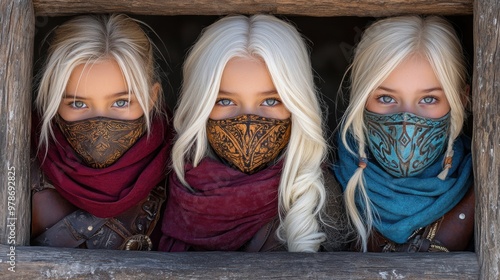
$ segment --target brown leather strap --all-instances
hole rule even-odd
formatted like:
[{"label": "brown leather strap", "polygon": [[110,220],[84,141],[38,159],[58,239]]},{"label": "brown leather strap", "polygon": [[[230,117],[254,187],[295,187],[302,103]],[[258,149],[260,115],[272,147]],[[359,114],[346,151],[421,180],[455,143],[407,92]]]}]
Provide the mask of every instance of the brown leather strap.
[{"label": "brown leather strap", "polygon": [[258,252],[281,251],[285,251],[286,249],[284,245],[277,239],[276,235],[276,231],[279,225],[279,219],[275,218],[270,222],[260,229],[240,250],[246,252]]},{"label": "brown leather strap", "polygon": [[57,247],[70,247],[74,248],[78,247],[83,243],[94,235],[105,224],[107,219],[98,218],[89,213],[82,210],[78,209],[66,217],[44,232],[32,241],[33,246],[34,245]]},{"label": "brown leather strap", "polygon": [[161,207],[166,198],[166,190],[165,186],[156,186],[147,197],[137,204],[118,216],[111,218],[99,218],[83,210],[79,209],[68,215],[33,240],[31,244],[36,245],[58,247],[83,247],[91,249],[116,249],[139,250],[152,250],[152,242],[149,237],[157,224],[160,216]]}]

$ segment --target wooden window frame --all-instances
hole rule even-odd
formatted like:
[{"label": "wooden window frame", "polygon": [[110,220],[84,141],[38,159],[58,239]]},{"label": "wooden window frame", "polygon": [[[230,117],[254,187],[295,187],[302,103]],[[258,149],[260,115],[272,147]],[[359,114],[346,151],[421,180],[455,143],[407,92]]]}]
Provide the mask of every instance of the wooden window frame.
[{"label": "wooden window frame", "polygon": [[[498,18],[500,14],[500,3],[496,0],[378,0],[345,1],[341,0],[233,0],[220,1],[202,0],[193,1],[145,0],[123,0],[119,1],[101,0],[15,0],[0,2],[0,156],[2,169],[0,173],[1,190],[0,197],[0,276],[27,278],[121,278],[125,277],[184,278],[245,278],[276,277],[361,279],[500,279],[500,197],[499,193],[500,171],[500,74],[500,56],[496,55],[500,33]],[[476,252],[393,254],[343,252],[310,254],[302,253],[254,253],[220,252],[174,253],[66,249],[29,246],[30,222],[30,127],[32,98],[33,52],[35,25],[35,16],[55,16],[105,12],[119,12],[144,15],[221,15],[235,13],[267,13],[316,17],[333,16],[371,16],[375,17],[406,14],[473,15],[474,41],[472,99],[473,107],[473,157],[476,199],[475,230]]]}]

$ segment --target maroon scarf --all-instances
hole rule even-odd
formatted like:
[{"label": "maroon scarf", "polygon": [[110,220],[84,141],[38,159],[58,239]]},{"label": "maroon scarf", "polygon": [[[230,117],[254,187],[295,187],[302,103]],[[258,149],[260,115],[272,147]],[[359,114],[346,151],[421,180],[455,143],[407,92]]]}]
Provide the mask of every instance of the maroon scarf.
[{"label": "maroon scarf", "polygon": [[269,167],[252,175],[248,175],[227,166],[213,159],[206,158],[195,168],[188,164],[185,170],[185,179],[195,192],[189,191],[179,180],[173,171],[169,176],[169,195],[162,226],[163,235],[160,244],[159,250],[166,251],[211,250],[236,250],[241,247],[256,234],[256,232],[278,215],[278,190],[282,167],[281,163]]},{"label": "maroon scarf", "polygon": [[[166,168],[169,163],[172,132],[165,116],[154,118],[151,128],[151,133],[143,135],[125,154],[109,167],[97,169],[86,166],[67,141],[57,125],[53,124],[56,142],[50,141],[47,156],[45,157],[45,148],[41,147],[37,155],[42,171],[62,196],[77,207],[82,209],[98,217],[105,218],[116,216],[133,206],[146,197],[152,189],[166,177]],[[38,146],[39,133],[34,133],[33,139],[35,150]],[[33,124],[38,124],[36,118]]]}]

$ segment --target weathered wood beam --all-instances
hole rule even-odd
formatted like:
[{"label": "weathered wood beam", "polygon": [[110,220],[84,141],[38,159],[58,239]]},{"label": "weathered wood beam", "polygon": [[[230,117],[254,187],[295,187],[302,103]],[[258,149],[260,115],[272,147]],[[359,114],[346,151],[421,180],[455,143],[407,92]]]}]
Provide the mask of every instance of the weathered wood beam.
[{"label": "weathered wood beam", "polygon": [[206,0],[196,0],[192,1],[182,0],[124,0],[120,1],[98,0],[33,0],[36,16],[56,16],[86,13],[99,13],[120,12],[132,14],[157,15],[224,15],[234,13],[252,14],[261,12],[266,13],[322,17],[329,16],[385,16],[416,13],[421,14],[458,15],[472,14],[472,0],[414,0],[410,1],[404,0],[360,0],[356,1],[334,0],[227,0],[220,1]]},{"label": "weathered wood beam", "polygon": [[475,52],[472,94],[474,124],[473,131],[473,147],[476,200],[476,245],[481,272],[481,279],[500,279],[500,129],[500,43],[500,2],[496,0],[476,0],[474,4],[474,46]]},{"label": "weathered wood beam", "polygon": [[11,1],[0,1],[0,130],[0,244],[28,245],[31,225],[31,204],[29,186],[30,140],[32,73],[35,19],[33,6],[31,0],[15,0]]},{"label": "weathered wood beam", "polygon": [[[6,280],[5,276],[14,276],[20,279],[54,278],[103,279],[163,279],[167,278],[184,279],[280,279],[284,278],[289,279],[407,279],[478,279],[479,269],[475,253],[428,253],[406,254],[393,253],[389,254],[375,253],[366,254],[349,252],[341,253],[289,253],[285,252],[267,253],[217,252],[198,252],[176,253],[69,249],[25,246],[16,248],[16,265],[15,272],[7,271],[10,264],[6,261],[0,262],[0,277]],[[8,248],[0,244],[1,258]]]}]

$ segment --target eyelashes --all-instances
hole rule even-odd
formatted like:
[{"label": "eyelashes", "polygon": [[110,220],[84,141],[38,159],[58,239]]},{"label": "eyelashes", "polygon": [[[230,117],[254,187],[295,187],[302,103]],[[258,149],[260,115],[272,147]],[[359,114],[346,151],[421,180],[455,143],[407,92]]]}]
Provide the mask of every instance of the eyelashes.
[{"label": "eyelashes", "polygon": [[[382,104],[388,104],[397,103],[396,99],[389,95],[383,94],[375,97],[376,101]],[[440,98],[436,96],[432,95],[427,95],[429,96],[425,96],[419,100],[419,104],[434,104],[440,101]]]},{"label": "eyelashes", "polygon": [[69,106],[74,109],[83,109],[89,107],[82,101],[72,101],[68,103],[68,107]]},{"label": "eyelashes", "polygon": [[[89,108],[89,107],[85,102],[76,100],[77,101],[71,101],[67,103],[67,107],[68,105],[70,108],[78,110],[82,109]],[[121,109],[122,108],[128,108],[130,105],[131,101],[125,100],[127,99],[119,99],[112,103],[112,107]]]},{"label": "eyelashes", "polygon": [[[261,103],[260,104],[261,106],[272,107],[282,104],[282,101],[277,98],[267,98]],[[237,105],[233,101],[227,98],[220,98],[216,100],[216,105],[225,106]]]},{"label": "eyelashes", "polygon": [[433,104],[438,102],[439,100],[440,99],[434,96],[426,96],[421,99],[421,103],[426,104]]},{"label": "eyelashes", "polygon": [[396,103],[395,99],[391,96],[386,94],[380,94],[382,95],[378,95],[374,98],[376,99],[378,103],[385,104]]},{"label": "eyelashes", "polygon": [[265,99],[261,104],[261,105],[266,106],[273,107],[278,105],[282,103],[281,100],[280,100],[276,98],[267,98],[269,99]]},{"label": "eyelashes", "polygon": [[234,105],[234,102],[232,100],[225,98],[219,98],[221,99],[217,99],[216,103],[217,105],[226,106]]},{"label": "eyelashes", "polygon": [[125,108],[129,106],[131,102],[128,102],[130,101],[123,99],[119,99],[121,100],[118,100],[113,103],[113,107],[121,108]]}]

